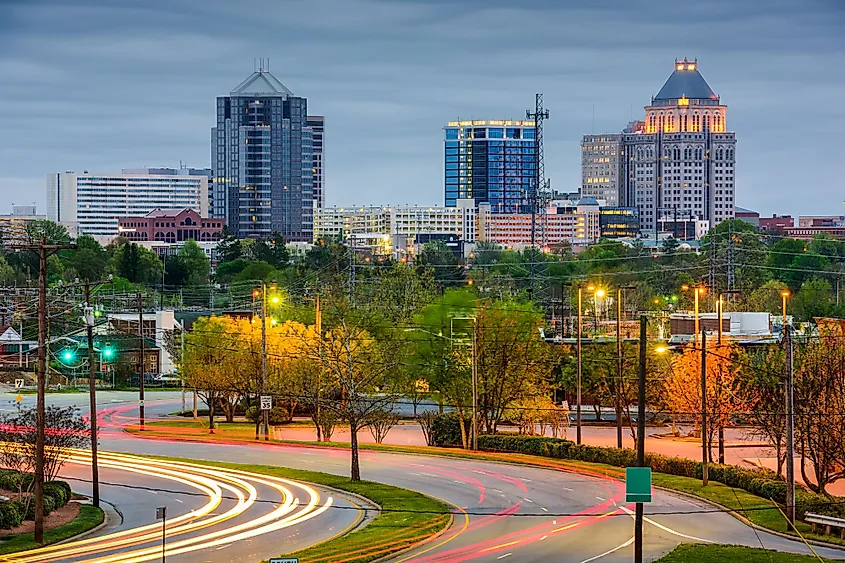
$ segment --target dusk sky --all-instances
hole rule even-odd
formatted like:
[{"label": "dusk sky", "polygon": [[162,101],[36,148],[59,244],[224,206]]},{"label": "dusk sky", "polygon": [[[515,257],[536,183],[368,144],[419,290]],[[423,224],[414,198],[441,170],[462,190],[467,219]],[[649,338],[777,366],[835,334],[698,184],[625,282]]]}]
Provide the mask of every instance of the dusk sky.
[{"label": "dusk sky", "polygon": [[552,118],[546,123],[546,174],[555,190],[575,191],[580,185],[580,137],[587,132],[619,132],[631,118],[637,119],[671,73],[675,57],[698,58],[701,73],[728,108],[727,129],[738,133],[736,204],[768,214],[845,214],[842,172],[845,104],[845,3],[841,0],[800,0],[676,2],[492,0],[88,0],[0,0],[0,213],[10,212],[12,203],[35,203],[46,213],[46,173],[65,171],[119,172],[123,168],[150,166],[210,166],[210,129],[215,123],[215,97],[227,94],[253,71],[254,58],[269,58],[271,72],[296,94],[308,98],[309,113],[326,115],[326,204],[443,204],[443,125],[454,119],[522,119],[541,91]]}]

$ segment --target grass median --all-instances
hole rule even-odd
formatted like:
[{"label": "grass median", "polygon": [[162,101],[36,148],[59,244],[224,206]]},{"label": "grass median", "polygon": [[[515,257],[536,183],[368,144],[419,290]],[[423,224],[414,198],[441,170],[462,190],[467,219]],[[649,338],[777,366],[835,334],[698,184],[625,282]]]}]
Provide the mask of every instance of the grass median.
[{"label": "grass median", "polygon": [[339,560],[341,556],[346,560],[353,560],[357,563],[365,563],[400,551],[431,538],[445,529],[452,520],[451,512],[444,503],[415,491],[375,482],[365,481],[353,482],[347,477],[311,471],[264,465],[252,465],[159,456],[149,456],[159,459],[232,469],[316,484],[356,494],[366,498],[381,507],[379,514],[365,526],[311,547],[285,556],[293,556],[309,563],[326,563]]},{"label": "grass median", "polygon": [[[56,543],[86,532],[100,525],[104,519],[104,512],[100,509],[88,504],[82,504],[78,516],[68,524],[44,531],[44,545]],[[0,544],[0,554],[9,554],[34,549],[39,546],[34,542],[34,534],[21,534],[4,538]]]},{"label": "grass median", "polygon": [[769,550],[739,546],[722,545],[682,544],[658,561],[658,563],[734,563],[740,562],[747,563],[818,563],[819,559],[811,555],[804,555],[780,552]]}]

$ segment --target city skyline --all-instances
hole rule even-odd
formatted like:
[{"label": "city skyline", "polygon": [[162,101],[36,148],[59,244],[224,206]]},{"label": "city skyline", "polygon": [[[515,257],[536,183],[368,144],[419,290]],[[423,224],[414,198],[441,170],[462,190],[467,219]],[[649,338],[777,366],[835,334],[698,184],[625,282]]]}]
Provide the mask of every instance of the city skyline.
[{"label": "city skyline", "polygon": [[[602,2],[589,8],[569,9],[541,1],[517,9],[504,2],[466,2],[457,7],[437,2],[323,2],[291,5],[277,14],[247,10],[238,13],[223,3],[208,2],[202,14],[191,14],[189,2],[126,2],[119,7],[63,2],[7,4],[0,67],[5,71],[0,116],[5,125],[0,192],[6,204],[35,202],[45,210],[44,174],[58,170],[111,172],[145,166],[210,166],[207,131],[214,121],[213,100],[241,80],[254,57],[270,58],[270,70],[296,93],[302,92],[330,123],[331,136],[325,193],[326,205],[401,203],[426,205],[442,203],[443,175],[442,124],[455,119],[521,119],[533,105],[534,92],[543,92],[551,115],[545,134],[546,174],[555,190],[572,191],[580,184],[580,143],[582,134],[619,132],[620,124],[642,116],[643,108],[666,76],[666,63],[677,57],[698,58],[716,92],[731,105],[731,129],[741,133],[741,166],[737,172],[737,204],[764,214],[810,214],[840,206],[835,159],[818,158],[832,152],[845,119],[836,105],[845,80],[829,63],[845,50],[835,31],[845,15],[843,8],[829,2],[774,2],[763,15],[750,7],[714,2],[704,9],[663,2],[653,8],[666,21],[695,20],[701,35],[667,23],[655,35],[653,15],[616,2]],[[506,31],[522,40],[491,45],[483,40]],[[463,56],[454,58],[447,53],[458,46]],[[814,197],[794,198],[797,189]],[[537,35],[536,47],[524,40]]]}]

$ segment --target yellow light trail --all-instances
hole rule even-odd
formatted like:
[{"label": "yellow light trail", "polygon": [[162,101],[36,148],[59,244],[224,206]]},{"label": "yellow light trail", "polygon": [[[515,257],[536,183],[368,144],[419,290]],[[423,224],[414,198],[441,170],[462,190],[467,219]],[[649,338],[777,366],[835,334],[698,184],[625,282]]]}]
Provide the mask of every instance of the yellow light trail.
[{"label": "yellow light trail", "polygon": [[[319,492],[308,484],[272,476],[260,475],[238,470],[180,462],[158,460],[131,455],[101,452],[99,461],[101,467],[167,480],[193,488],[209,498],[202,507],[168,519],[166,528],[168,539],[178,537],[175,541],[168,542],[165,555],[173,555],[210,548],[265,534],[300,524],[321,515],[333,505],[333,498],[329,497],[322,501]],[[36,563],[76,558],[85,563],[138,563],[161,559],[160,537],[161,525],[157,523],[146,525],[101,536],[36,549],[1,557],[1,561]],[[280,503],[269,512],[236,525],[193,535],[208,527],[223,524],[254,507],[258,498],[256,484],[268,487],[280,495]],[[90,451],[76,449],[67,460],[72,464],[90,465]],[[224,492],[235,496],[235,504],[221,515],[212,513],[223,501]],[[293,492],[298,489],[305,494],[307,501],[301,502]]]}]

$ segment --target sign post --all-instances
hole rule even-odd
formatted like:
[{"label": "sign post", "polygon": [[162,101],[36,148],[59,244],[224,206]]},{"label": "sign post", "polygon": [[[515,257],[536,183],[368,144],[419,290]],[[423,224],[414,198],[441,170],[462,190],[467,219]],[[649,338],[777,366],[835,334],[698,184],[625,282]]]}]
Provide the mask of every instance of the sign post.
[{"label": "sign post", "polygon": [[161,559],[162,563],[165,563],[165,553],[166,531],[166,507],[157,507],[156,510],[156,519],[162,519],[162,538]]}]

